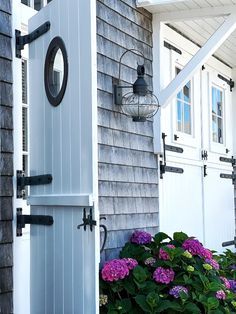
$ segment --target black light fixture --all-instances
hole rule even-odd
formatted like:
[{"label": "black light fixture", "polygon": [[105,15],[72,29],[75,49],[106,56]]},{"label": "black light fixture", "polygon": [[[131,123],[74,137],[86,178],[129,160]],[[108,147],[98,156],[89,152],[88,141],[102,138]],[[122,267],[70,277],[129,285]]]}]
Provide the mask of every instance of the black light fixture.
[{"label": "black light fixture", "polygon": [[[159,108],[159,102],[156,96],[152,92],[148,90],[148,85],[144,78],[145,72],[145,68],[144,64],[137,66],[137,78],[132,86],[122,86],[120,78],[121,68],[121,61],[125,54],[132,51],[136,52],[143,57],[145,62],[144,54],[139,51],[135,49],[129,49],[124,52],[121,56],[119,62],[119,79],[118,84],[114,85],[114,100],[116,105],[120,105],[122,112],[128,116],[132,117],[134,122],[145,122],[147,118],[153,117],[157,112]],[[132,88],[133,91],[123,95],[122,90],[125,88]]]}]

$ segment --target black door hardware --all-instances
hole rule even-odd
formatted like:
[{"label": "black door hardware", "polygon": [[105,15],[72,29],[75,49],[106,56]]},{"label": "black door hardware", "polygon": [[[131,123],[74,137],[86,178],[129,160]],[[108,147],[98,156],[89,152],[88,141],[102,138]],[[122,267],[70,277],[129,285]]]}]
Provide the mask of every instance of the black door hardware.
[{"label": "black door hardware", "polygon": [[165,145],[165,149],[168,151],[170,151],[178,153],[183,153],[184,152],[183,148],[178,147],[170,145]]},{"label": "black door hardware", "polygon": [[236,176],[233,171],[232,174],[226,174],[222,173],[220,174],[220,178],[227,179],[231,179],[232,180],[232,184],[234,185],[236,180]]},{"label": "black door hardware", "polygon": [[179,137],[179,135],[178,137],[175,133],[174,136],[174,140],[177,141]]},{"label": "black door hardware", "polygon": [[207,160],[208,158],[208,152],[205,150],[203,150],[202,153],[202,160]]},{"label": "black door hardware", "polygon": [[220,74],[218,74],[218,78],[219,78],[227,83],[230,87],[230,89],[231,93],[235,85],[233,80],[231,79],[232,78],[228,79]]},{"label": "black door hardware", "polygon": [[84,208],[83,213],[83,223],[77,226],[78,229],[83,226],[84,227],[84,231],[86,231],[88,225],[90,227],[90,231],[93,231],[93,226],[96,226],[97,224],[97,223],[94,219],[93,221],[92,208],[90,208],[88,216],[87,217],[86,208]]},{"label": "black door hardware", "polygon": [[236,164],[236,159],[234,159],[233,155],[231,158],[221,157],[218,159],[223,162],[230,163],[233,165],[231,166],[235,166]]},{"label": "black door hardware", "polygon": [[227,155],[230,151],[227,147],[226,149],[226,153]]},{"label": "black door hardware", "polygon": [[[106,226],[104,224],[100,224],[100,228],[102,228],[104,232],[104,237],[102,245],[100,249],[100,253],[102,253],[105,247],[105,243],[106,245],[108,231]],[[100,221],[102,220],[106,220],[106,217],[102,216],[100,217]]]},{"label": "black door hardware", "polygon": [[163,175],[165,172],[169,172],[181,174],[185,171],[182,168],[172,167],[167,166],[166,163],[166,150],[174,151],[175,152],[179,153],[183,153],[183,149],[181,148],[165,144],[165,139],[167,135],[164,133],[162,133],[163,147],[163,157],[162,155],[163,160],[161,161],[160,162],[160,178],[163,179]]},{"label": "black door hardware", "polygon": [[48,174],[36,176],[27,177],[25,176],[23,171],[18,170],[16,174],[17,180],[17,198],[23,198],[25,195],[25,188],[26,186],[39,185],[50,184],[52,181],[52,175],[50,174]]},{"label": "black door hardware", "polygon": [[17,30],[15,30],[16,44],[16,56],[17,58],[21,58],[21,50],[23,50],[25,45],[30,43],[32,42],[47,32],[50,28],[50,22],[48,21],[46,22],[40,26],[35,30],[29,34],[27,35],[21,36],[21,31]]},{"label": "black door hardware", "polygon": [[17,208],[16,223],[16,235],[18,236],[22,236],[22,228],[25,228],[25,225],[28,224],[41,225],[45,225],[49,226],[53,224],[54,221],[52,216],[42,215],[22,215],[22,208]]},{"label": "black door hardware", "polygon": [[204,165],[203,167],[204,177],[208,176],[207,175],[207,165]]},{"label": "black door hardware", "polygon": [[225,247],[229,246],[234,245],[236,249],[236,237],[234,237],[234,240],[225,242],[222,243],[222,247]]},{"label": "black door hardware", "polygon": [[176,52],[181,55],[182,53],[182,51],[178,48],[171,44],[165,41],[164,42],[164,47],[169,48],[167,49],[172,50]]}]

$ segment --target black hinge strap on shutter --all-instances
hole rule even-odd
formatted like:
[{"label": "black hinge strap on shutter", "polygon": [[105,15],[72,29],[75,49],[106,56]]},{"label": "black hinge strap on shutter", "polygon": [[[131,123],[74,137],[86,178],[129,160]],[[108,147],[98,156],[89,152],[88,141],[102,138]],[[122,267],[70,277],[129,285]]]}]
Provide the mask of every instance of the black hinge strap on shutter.
[{"label": "black hinge strap on shutter", "polygon": [[50,28],[50,23],[51,22],[47,21],[32,32],[30,34],[22,36],[21,33],[21,31],[17,30],[15,30],[16,43],[15,47],[16,45],[15,51],[16,49],[16,56],[17,58],[21,58],[21,50],[23,50],[25,45],[30,43],[32,42],[47,32]]},{"label": "black hinge strap on shutter", "polygon": [[164,42],[164,47],[165,47],[176,52],[181,55],[182,55],[182,51],[173,45],[165,41]]},{"label": "black hinge strap on shutter", "polygon": [[164,160],[160,161],[160,178],[163,179],[163,175],[165,172],[169,172],[181,174],[185,171],[182,168],[172,167],[166,165],[166,150],[173,151],[171,152],[183,153],[183,149],[181,148],[169,145],[166,145],[165,140],[165,139],[167,135],[164,133],[162,133],[163,149],[163,159]]},{"label": "black hinge strap on shutter", "polygon": [[25,187],[27,186],[38,185],[42,185],[49,184],[52,182],[52,178],[53,179],[51,174],[49,174],[34,176],[26,177],[23,171],[19,170],[18,170],[16,174],[17,182],[16,181],[17,187],[17,198],[24,198],[25,194]]},{"label": "black hinge strap on shutter", "polygon": [[233,155],[231,158],[221,157],[218,159],[223,162],[230,163],[233,165],[231,166],[235,166],[236,164],[236,159],[234,159]]},{"label": "black hinge strap on shutter", "polygon": [[230,78],[231,79],[228,79],[220,74],[218,74],[218,78],[219,78],[225,82],[230,86],[230,91],[232,92],[233,89],[235,85],[234,81]]},{"label": "black hinge strap on shutter", "polygon": [[232,174],[228,174],[222,173],[220,174],[220,178],[227,179],[231,179],[232,180],[232,184],[235,185],[236,180],[236,176],[233,171]]}]

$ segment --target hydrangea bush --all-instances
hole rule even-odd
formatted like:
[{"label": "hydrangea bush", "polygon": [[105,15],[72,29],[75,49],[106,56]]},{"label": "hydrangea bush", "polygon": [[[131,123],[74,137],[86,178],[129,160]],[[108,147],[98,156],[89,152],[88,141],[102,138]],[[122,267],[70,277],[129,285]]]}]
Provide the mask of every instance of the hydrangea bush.
[{"label": "hydrangea bush", "polygon": [[187,313],[192,314],[197,313],[218,314],[225,313],[236,314],[236,284],[235,255],[228,250],[227,253],[219,256],[214,255],[209,249],[204,248],[202,244],[196,239],[181,232],[175,232],[172,238],[163,233],[159,233],[152,237],[149,233],[142,231],[135,231],[120,253],[120,258],[106,262],[101,271],[100,290],[100,313],[117,314],[127,313],[132,314],[151,313],[149,314],[162,313],[170,314],[179,313]]}]

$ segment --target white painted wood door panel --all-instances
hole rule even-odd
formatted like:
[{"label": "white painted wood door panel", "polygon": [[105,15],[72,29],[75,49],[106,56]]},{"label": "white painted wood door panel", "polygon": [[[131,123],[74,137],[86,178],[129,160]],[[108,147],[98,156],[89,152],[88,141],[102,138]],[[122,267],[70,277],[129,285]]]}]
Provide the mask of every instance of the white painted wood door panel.
[{"label": "white painted wood door panel", "polygon": [[[97,173],[96,130],[97,126],[96,111],[96,48],[94,44],[96,40],[96,0],[70,1],[70,5],[65,1],[53,0],[29,21],[29,31],[33,31],[48,20],[52,24],[49,31],[30,44],[29,54],[30,96],[30,175],[52,174],[53,180],[51,184],[31,187],[28,201],[31,206],[31,214],[49,215],[53,216],[54,222],[52,226],[31,226],[31,314],[93,314],[98,312],[98,285],[99,239],[98,226],[94,227],[92,233],[88,226],[86,231],[76,227],[83,222],[83,208],[93,208],[93,219],[98,220],[97,197]],[[68,57],[68,80],[66,90],[61,103],[56,107],[51,105],[47,99],[44,87],[44,69],[45,57],[51,40],[57,36],[61,37],[65,45]]]}]

